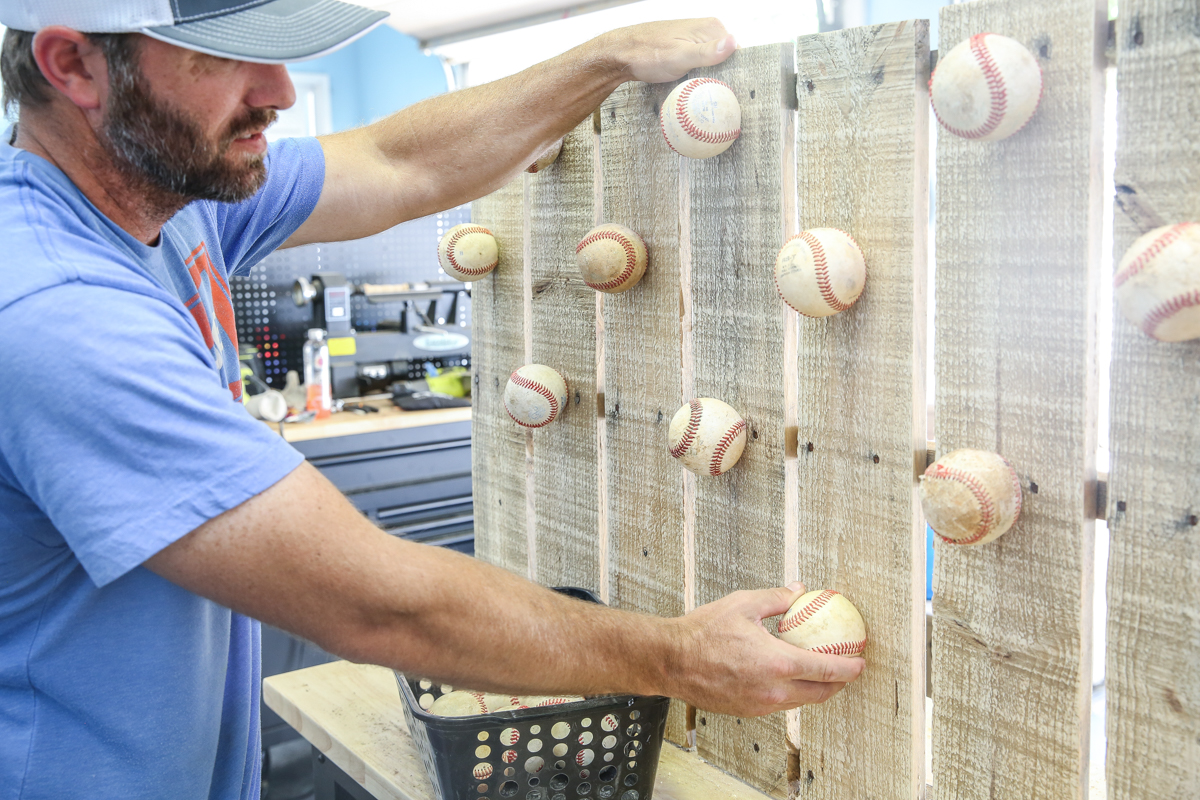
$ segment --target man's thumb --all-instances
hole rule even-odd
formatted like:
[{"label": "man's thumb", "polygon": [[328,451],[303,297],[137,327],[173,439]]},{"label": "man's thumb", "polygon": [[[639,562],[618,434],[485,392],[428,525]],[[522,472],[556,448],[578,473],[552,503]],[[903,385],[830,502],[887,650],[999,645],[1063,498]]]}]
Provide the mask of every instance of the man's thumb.
[{"label": "man's thumb", "polygon": [[704,43],[700,45],[700,57],[706,67],[719,64],[726,60],[737,49],[736,40],[732,34],[728,34],[719,39]]}]

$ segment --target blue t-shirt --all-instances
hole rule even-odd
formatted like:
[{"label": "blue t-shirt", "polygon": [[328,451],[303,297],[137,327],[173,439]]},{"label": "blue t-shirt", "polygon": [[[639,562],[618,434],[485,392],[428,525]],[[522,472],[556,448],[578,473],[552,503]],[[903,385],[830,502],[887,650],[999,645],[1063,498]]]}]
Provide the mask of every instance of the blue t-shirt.
[{"label": "blue t-shirt", "polygon": [[293,233],[312,212],[324,181],[324,157],[316,139],[286,140],[270,147],[266,186],[240,205],[193,202],[170,219],[156,247],[143,245],[101,214],[54,165],[9,144],[11,131],[0,145],[0,784],[0,800],[60,800],[71,797],[248,800],[259,796],[259,624],[175,585],[139,565],[208,520],[272,486],[301,463],[301,455],[243,409],[229,277],[247,271]]}]

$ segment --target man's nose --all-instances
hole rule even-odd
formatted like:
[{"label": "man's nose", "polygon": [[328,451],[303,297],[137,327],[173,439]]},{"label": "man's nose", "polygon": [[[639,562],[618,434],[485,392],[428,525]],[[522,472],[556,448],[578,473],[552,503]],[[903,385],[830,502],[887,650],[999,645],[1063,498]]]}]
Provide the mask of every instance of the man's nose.
[{"label": "man's nose", "polygon": [[280,110],[291,107],[297,101],[294,87],[285,65],[256,65],[250,91],[246,99],[247,105],[258,108],[272,108]]}]

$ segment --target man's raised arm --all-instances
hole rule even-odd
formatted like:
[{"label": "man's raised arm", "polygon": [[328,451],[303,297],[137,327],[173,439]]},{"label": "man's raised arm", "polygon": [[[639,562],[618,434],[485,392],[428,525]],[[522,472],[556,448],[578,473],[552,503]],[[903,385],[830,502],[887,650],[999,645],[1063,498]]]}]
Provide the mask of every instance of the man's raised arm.
[{"label": "man's raised arm", "polygon": [[495,191],[531,163],[535,157],[591,114],[612,91],[625,81],[663,82],[677,79],[694,68],[719,64],[732,54],[736,43],[716,18],[652,23],[615,30],[515,75],[484,85],[431,98],[367,126],[320,138],[326,160],[325,184],[314,212],[284,246],[360,238],[385,230],[399,223],[459,205]]}]

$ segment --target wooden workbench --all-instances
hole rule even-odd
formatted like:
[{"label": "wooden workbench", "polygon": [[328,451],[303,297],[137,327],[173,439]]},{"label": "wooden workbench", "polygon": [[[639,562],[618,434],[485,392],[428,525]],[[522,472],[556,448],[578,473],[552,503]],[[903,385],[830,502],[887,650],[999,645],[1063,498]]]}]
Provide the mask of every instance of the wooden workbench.
[{"label": "wooden workbench", "polygon": [[[389,400],[367,400],[362,403],[377,408],[378,412],[365,414],[346,411],[334,414],[327,418],[306,423],[283,423],[281,432],[288,443],[432,425],[471,420],[471,407],[408,411],[398,408]],[[280,424],[268,423],[273,430],[280,430]]]},{"label": "wooden workbench", "polygon": [[[410,737],[393,673],[385,668],[339,661],[266,678],[263,684],[263,701],[305,737],[312,745],[379,800],[437,800],[416,749]],[[664,742],[654,792],[654,800],[767,800],[767,796],[708,764],[695,755]]]}]

